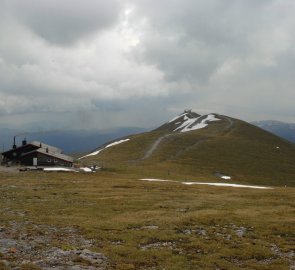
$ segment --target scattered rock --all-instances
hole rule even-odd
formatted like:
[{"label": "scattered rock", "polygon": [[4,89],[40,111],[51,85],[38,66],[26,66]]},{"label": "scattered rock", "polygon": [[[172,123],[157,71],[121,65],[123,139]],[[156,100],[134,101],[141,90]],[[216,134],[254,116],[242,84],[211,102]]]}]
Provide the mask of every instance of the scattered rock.
[{"label": "scattered rock", "polygon": [[[19,223],[15,222],[10,222],[10,226],[6,227],[1,226],[0,235],[0,251],[5,257],[8,263],[8,269],[21,269],[14,266],[17,265],[17,266],[30,264],[45,270],[54,270],[58,269],[69,270],[75,270],[86,269],[93,270],[98,269],[102,270],[107,268],[107,259],[103,254],[90,251],[93,242],[83,238],[83,237],[77,228],[68,227],[64,228],[59,228],[47,225],[39,225],[28,222]],[[58,247],[52,247],[52,243],[57,243]],[[27,269],[36,269],[34,268],[24,268]],[[62,248],[64,244],[65,249]]]},{"label": "scattered rock", "polygon": [[165,248],[171,249],[175,248],[176,244],[175,242],[170,242],[171,241],[167,242],[156,242],[148,244],[143,244],[139,245],[139,248],[142,250],[154,249]]},{"label": "scattered rock", "polygon": [[244,227],[239,227],[236,231],[236,235],[240,237],[243,237],[244,235],[247,231],[248,230]]},{"label": "scattered rock", "polygon": [[99,253],[92,252],[86,249],[84,249],[80,254],[79,250],[78,252],[76,252],[81,258],[90,262],[91,264],[96,265],[100,265],[106,261],[107,260],[105,256],[103,254]]},{"label": "scattered rock", "polygon": [[181,229],[183,230],[178,230],[178,233],[187,234],[185,235],[190,235],[194,233],[195,231],[196,230],[188,229]]},{"label": "scattered rock", "polygon": [[113,245],[121,245],[125,242],[121,240],[113,240],[115,241],[111,241],[109,242]]},{"label": "scattered rock", "polygon": [[142,230],[155,230],[159,228],[158,226],[154,225],[148,225],[140,227],[133,226],[135,227],[128,227],[128,229],[137,231]]},{"label": "scattered rock", "polygon": [[281,251],[281,249],[275,244],[271,244],[271,251],[276,255],[281,258],[284,258],[288,260],[289,262],[289,269],[291,270],[295,270],[295,254],[294,250],[293,250],[286,252]]},{"label": "scattered rock", "polygon": [[142,229],[145,230],[143,229],[155,230],[159,228],[158,226],[154,225],[146,225],[148,226],[144,226],[140,228]]},{"label": "scattered rock", "polygon": [[200,228],[196,230],[196,232],[198,235],[205,236],[207,235],[206,232],[207,231],[201,228]]},{"label": "scattered rock", "polygon": [[176,209],[177,212],[181,212],[185,213],[189,211],[189,208],[180,208]]}]

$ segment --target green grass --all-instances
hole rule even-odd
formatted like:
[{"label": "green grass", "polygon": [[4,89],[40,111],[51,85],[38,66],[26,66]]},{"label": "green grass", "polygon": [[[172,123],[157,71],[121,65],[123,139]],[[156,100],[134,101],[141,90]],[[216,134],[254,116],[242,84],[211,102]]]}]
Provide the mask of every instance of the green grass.
[{"label": "green grass", "polygon": [[[95,174],[31,173],[9,174],[0,174],[0,226],[8,226],[11,221],[24,224],[46,224],[59,228],[68,227],[78,228],[85,238],[93,240],[92,249],[102,253],[109,258],[108,269],[289,269],[290,260],[285,256],[276,254],[271,249],[272,245],[276,245],[284,255],[294,249],[295,199],[295,189],[290,187],[270,190],[259,190],[197,186],[187,186],[176,183],[156,183],[137,181],[142,171],[140,167],[133,167],[129,169],[120,169],[100,172]],[[61,236],[51,244],[67,251],[74,248]],[[29,230],[32,237],[43,232],[30,229],[30,225],[22,230]],[[238,236],[238,230],[246,230],[242,236]]]},{"label": "green grass", "polygon": [[295,186],[295,145],[254,126],[238,120],[233,120],[235,124],[233,128],[227,130],[228,123],[225,121],[212,122],[209,127],[191,132],[183,133],[176,133],[164,139],[152,155],[147,159],[142,159],[145,153],[157,139],[166,133],[160,132],[148,132],[130,137],[130,141],[121,144],[104,150],[98,155],[83,159],[82,162],[88,164],[97,163],[108,169],[118,170],[122,173],[134,171],[135,175],[140,168],[141,175],[156,177],[163,177],[175,179],[183,179],[216,181],[218,179],[214,176],[214,172],[223,172],[233,177],[233,181],[237,183],[283,186]]}]

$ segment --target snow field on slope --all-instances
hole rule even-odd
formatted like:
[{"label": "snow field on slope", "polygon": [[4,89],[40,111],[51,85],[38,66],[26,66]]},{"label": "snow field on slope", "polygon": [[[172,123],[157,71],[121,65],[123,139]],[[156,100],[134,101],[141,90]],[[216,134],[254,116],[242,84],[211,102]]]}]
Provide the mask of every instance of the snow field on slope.
[{"label": "snow field on slope", "polygon": [[186,185],[208,185],[212,186],[231,187],[244,188],[261,189],[273,189],[270,187],[259,186],[245,185],[238,184],[220,183],[201,182],[181,182],[172,180],[154,179],[148,179],[144,178],[146,179],[138,179],[142,181],[157,182],[169,182],[180,183]]},{"label": "snow field on slope", "polygon": [[87,158],[86,157],[98,155],[100,152],[107,148],[120,144],[124,142],[126,142],[130,140],[129,138],[127,139],[125,139],[114,142],[107,145],[103,148],[89,154],[81,157],[77,159],[79,160],[83,158]]},{"label": "snow field on slope", "polygon": [[187,114],[185,113],[182,114],[175,117],[169,121],[167,122],[170,123],[185,115]]},{"label": "snow field on slope", "polygon": [[200,117],[192,118],[185,117],[184,121],[181,126],[177,127],[174,131],[186,132],[199,129],[204,128],[207,126],[208,126],[208,122],[217,121],[221,120],[220,119],[215,117],[215,115],[211,114],[209,114],[208,116],[199,123],[195,125],[193,125],[201,116]]}]

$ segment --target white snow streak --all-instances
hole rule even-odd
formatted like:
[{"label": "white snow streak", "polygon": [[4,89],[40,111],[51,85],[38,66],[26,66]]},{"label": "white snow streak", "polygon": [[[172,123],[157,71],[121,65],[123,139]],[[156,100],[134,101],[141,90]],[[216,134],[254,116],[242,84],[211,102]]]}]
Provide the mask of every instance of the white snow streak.
[{"label": "white snow streak", "polygon": [[140,179],[138,180],[143,181],[158,182],[178,182],[176,181],[170,180],[156,179]]},{"label": "white snow streak", "polygon": [[142,181],[159,182],[171,182],[180,183],[186,185],[208,185],[213,186],[230,187],[246,188],[259,189],[273,189],[270,187],[259,186],[245,185],[236,184],[220,183],[200,182],[180,182],[172,180],[154,179],[138,179]]},{"label": "white snow streak", "polygon": [[130,138],[126,139],[114,142],[104,147],[106,148],[114,146],[122,143],[131,140],[129,139]]},{"label": "white snow streak", "polygon": [[269,187],[258,186],[244,185],[236,184],[220,183],[211,183],[195,182],[182,182],[182,184],[189,185],[209,185],[214,186],[231,187],[247,188],[258,189],[273,189]]},{"label": "white snow streak", "polygon": [[78,172],[77,170],[70,168],[57,167],[54,167],[50,168],[44,168],[43,171],[52,172],[50,171],[61,172]]},{"label": "white snow streak", "polygon": [[182,114],[177,116],[170,120],[168,123],[170,123],[183,116],[187,114],[185,113]]},{"label": "white snow streak", "polygon": [[211,114],[210,114],[199,123],[194,125],[195,122],[202,116],[194,118],[190,118],[186,117],[184,122],[183,122],[181,126],[177,127],[174,131],[186,132],[203,128],[207,126],[209,121],[210,122],[215,121],[219,121],[220,119],[215,117],[215,115]]},{"label": "white snow streak", "polygon": [[84,172],[92,172],[91,168],[85,167],[81,167],[80,170]]},{"label": "white snow streak", "polygon": [[79,160],[83,158],[85,158],[91,156],[97,155],[104,149],[100,149],[100,150],[93,152],[87,155],[83,156],[77,159]]},{"label": "white snow streak", "polygon": [[102,151],[107,148],[117,145],[130,140],[129,138],[127,139],[125,139],[114,142],[107,145],[103,148],[89,154],[81,157],[77,159],[79,160],[83,158],[85,158],[91,156],[97,155]]}]

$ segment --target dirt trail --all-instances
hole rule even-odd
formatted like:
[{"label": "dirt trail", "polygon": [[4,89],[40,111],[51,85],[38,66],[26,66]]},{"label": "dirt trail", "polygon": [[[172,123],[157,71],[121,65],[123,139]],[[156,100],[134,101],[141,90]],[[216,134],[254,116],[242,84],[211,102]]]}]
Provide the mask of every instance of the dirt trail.
[{"label": "dirt trail", "polygon": [[162,141],[168,137],[177,135],[175,134],[167,134],[165,135],[164,135],[158,138],[153,144],[146,152],[143,158],[141,159],[145,159],[149,158],[158,147]]},{"label": "dirt trail", "polygon": [[[153,154],[162,142],[164,140],[169,137],[179,135],[179,133],[171,133],[162,136],[158,138],[146,152],[142,160],[147,159]],[[181,150],[177,153],[169,158],[169,159],[174,158],[186,152],[192,148],[206,141],[211,138],[207,137],[209,138],[202,138],[192,145],[187,147],[187,148]],[[223,134],[221,135],[224,135],[229,132],[234,128],[234,122],[231,118],[224,116],[219,117],[227,121],[228,123],[226,127],[222,130]]]},{"label": "dirt trail", "polygon": [[210,138],[200,138],[197,142],[179,151],[174,155],[170,156],[168,159],[170,160],[175,158],[183,154],[193,148],[201,144],[209,139]]},{"label": "dirt trail", "polygon": [[231,118],[227,117],[223,117],[230,123],[224,128],[224,132],[225,131],[227,132],[234,128],[234,122]]}]

